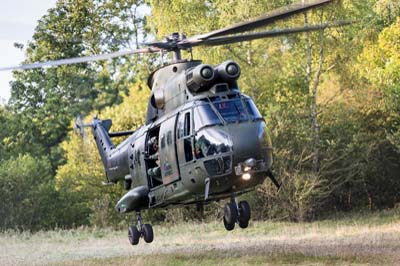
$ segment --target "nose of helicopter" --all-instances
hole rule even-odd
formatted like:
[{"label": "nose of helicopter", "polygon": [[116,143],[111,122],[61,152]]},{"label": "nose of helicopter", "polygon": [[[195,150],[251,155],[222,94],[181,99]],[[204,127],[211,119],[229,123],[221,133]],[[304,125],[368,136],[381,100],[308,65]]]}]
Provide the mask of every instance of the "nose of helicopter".
[{"label": "nose of helicopter", "polygon": [[269,168],[272,164],[272,146],[271,142],[270,137],[266,128],[264,121],[251,121],[251,122],[228,124],[225,129],[230,136],[232,140],[233,144],[233,164],[235,165],[250,158],[258,159],[256,160],[262,159],[266,161],[266,166]]}]

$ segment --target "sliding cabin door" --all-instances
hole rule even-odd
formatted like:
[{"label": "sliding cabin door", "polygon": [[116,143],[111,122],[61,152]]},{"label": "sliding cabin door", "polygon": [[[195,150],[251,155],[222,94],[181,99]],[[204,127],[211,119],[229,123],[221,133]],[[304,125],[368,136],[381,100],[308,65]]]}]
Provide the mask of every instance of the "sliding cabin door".
[{"label": "sliding cabin door", "polygon": [[175,132],[177,116],[174,116],[161,123],[160,134],[160,141],[159,145],[160,153],[159,151],[160,159],[160,164],[163,183],[164,185],[175,181],[179,179],[180,177],[179,171],[177,163],[176,142],[176,132]]}]

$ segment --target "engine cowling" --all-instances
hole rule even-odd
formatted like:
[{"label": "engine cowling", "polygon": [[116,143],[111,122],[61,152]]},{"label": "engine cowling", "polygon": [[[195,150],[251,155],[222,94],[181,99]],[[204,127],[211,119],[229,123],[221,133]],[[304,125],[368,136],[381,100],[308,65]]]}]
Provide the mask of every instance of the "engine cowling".
[{"label": "engine cowling", "polygon": [[229,60],[222,63],[215,67],[215,72],[217,73],[218,77],[225,81],[230,82],[237,80],[240,76],[240,69],[239,65],[235,62],[231,60]]},{"label": "engine cowling", "polygon": [[205,88],[213,82],[215,78],[215,71],[213,67],[209,65],[205,64],[201,64],[192,69],[187,72],[186,77],[186,84],[189,90],[193,92],[198,92]]}]

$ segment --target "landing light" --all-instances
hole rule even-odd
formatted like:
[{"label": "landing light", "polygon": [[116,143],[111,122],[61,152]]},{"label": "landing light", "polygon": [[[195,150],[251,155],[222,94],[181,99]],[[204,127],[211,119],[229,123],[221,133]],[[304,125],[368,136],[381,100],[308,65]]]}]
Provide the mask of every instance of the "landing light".
[{"label": "landing light", "polygon": [[251,174],[249,173],[245,173],[242,175],[242,179],[246,181],[247,181],[251,179]]}]

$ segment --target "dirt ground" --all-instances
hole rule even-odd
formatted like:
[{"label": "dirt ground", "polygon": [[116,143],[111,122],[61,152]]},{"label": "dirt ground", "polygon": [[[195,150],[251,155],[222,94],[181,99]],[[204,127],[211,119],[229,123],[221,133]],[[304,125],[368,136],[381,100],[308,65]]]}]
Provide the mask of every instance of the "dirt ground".
[{"label": "dirt ground", "polygon": [[207,252],[214,254],[224,254],[238,256],[272,256],[294,254],[309,257],[362,258],[362,265],[373,265],[379,262],[382,265],[400,265],[400,220],[396,220],[382,224],[369,224],[345,223],[337,224],[333,222],[325,223],[315,223],[293,224],[287,223],[253,222],[247,230],[237,228],[231,232],[223,231],[223,225],[218,223],[172,225],[154,226],[155,240],[150,244],[144,243],[143,238],[138,246],[131,246],[128,241],[126,232],[100,229],[81,229],[65,231],[39,232],[34,234],[24,233],[7,232],[0,234],[0,265],[79,265],[88,260],[105,260],[115,258],[131,258],[137,256],[143,256],[169,254],[186,254],[189,259],[191,254],[203,254]]}]

